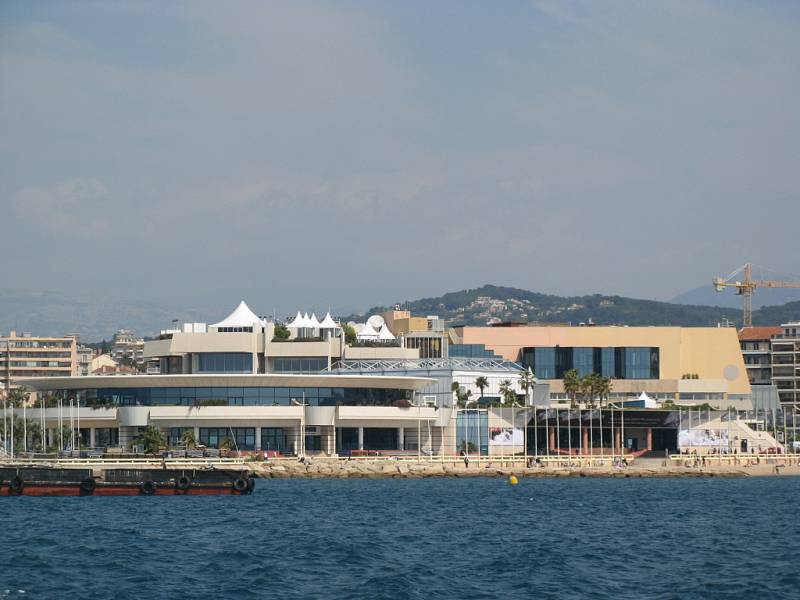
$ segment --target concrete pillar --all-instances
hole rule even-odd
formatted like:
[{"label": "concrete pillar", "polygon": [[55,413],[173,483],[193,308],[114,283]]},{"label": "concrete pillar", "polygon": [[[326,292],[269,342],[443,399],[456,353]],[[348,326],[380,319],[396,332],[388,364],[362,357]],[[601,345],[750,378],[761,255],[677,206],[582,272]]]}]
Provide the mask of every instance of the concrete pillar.
[{"label": "concrete pillar", "polygon": [[398,440],[397,444],[399,450],[404,450],[404,427],[402,426],[398,428]]},{"label": "concrete pillar", "polygon": [[645,431],[647,431],[646,440],[647,446],[646,446],[648,451],[652,451],[652,428],[649,428]]},{"label": "concrete pillar", "polygon": [[550,426],[548,429],[549,429],[549,435],[548,446],[550,450],[555,450],[556,446],[556,436],[555,427]]},{"label": "concrete pillar", "polygon": [[620,430],[615,430],[614,435],[614,452],[616,453],[620,451],[621,447],[621,434]]},{"label": "concrete pillar", "polygon": [[364,428],[359,426],[358,431],[358,446],[359,450],[363,450],[364,448]]},{"label": "concrete pillar", "polygon": [[591,449],[589,447],[589,432],[587,428],[582,428],[582,453],[585,454],[588,452],[591,452]]},{"label": "concrete pillar", "polygon": [[200,432],[199,434],[200,429],[197,425],[194,428],[194,434],[195,442],[200,445]]},{"label": "concrete pillar", "polygon": [[94,448],[96,443],[95,428],[90,428],[89,431],[89,447]]},{"label": "concrete pillar", "polygon": [[256,424],[255,429],[255,450],[257,451],[261,450],[261,427]]}]

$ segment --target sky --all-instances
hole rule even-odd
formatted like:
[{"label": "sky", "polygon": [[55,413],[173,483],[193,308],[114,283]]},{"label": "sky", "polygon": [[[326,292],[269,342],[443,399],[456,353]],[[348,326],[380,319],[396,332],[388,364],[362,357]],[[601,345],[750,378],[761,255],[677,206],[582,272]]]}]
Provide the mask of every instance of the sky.
[{"label": "sky", "polygon": [[311,304],[341,311],[425,297],[490,283],[558,294],[601,293],[665,300],[751,261],[783,273],[800,273],[800,186],[800,2],[678,0],[667,2],[566,1],[274,2],[5,1],[0,12],[0,287],[184,302],[247,302],[286,311]]}]

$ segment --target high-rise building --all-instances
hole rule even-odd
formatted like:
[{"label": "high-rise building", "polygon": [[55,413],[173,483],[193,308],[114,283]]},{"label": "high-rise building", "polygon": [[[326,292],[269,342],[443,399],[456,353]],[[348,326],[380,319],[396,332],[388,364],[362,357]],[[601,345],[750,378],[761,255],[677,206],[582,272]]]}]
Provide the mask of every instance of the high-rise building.
[{"label": "high-rise building", "polygon": [[738,334],[740,346],[749,380],[751,385],[772,385],[772,374],[771,339],[783,330],[779,327],[748,327],[740,330]]},{"label": "high-rise building", "polygon": [[771,349],[771,358],[772,380],[777,388],[780,403],[784,405],[800,405],[800,320],[781,325],[781,331],[773,336],[770,341]]},{"label": "high-rise building", "polygon": [[15,379],[25,377],[71,376],[78,374],[77,351],[77,338],[72,336],[62,337],[37,337],[27,332],[19,336],[16,331],[11,331],[8,336],[0,338],[0,393],[4,394],[7,389],[15,387]]}]

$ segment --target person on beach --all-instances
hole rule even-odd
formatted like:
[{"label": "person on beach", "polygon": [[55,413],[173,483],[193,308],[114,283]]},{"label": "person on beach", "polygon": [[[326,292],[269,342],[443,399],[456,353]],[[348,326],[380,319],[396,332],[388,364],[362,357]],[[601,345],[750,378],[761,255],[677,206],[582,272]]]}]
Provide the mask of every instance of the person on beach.
[{"label": "person on beach", "polygon": [[465,468],[468,468],[469,466],[469,457],[465,452],[464,456],[464,460]]}]

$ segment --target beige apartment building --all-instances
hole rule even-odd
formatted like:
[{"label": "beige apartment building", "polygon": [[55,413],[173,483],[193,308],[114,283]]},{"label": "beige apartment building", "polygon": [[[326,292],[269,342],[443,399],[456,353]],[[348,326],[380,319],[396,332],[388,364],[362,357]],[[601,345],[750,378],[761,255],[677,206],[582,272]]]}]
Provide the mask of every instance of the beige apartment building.
[{"label": "beige apartment building", "polygon": [[26,332],[21,335],[12,330],[8,336],[0,336],[0,394],[5,394],[6,390],[16,386],[15,380],[26,377],[60,377],[78,375],[78,367],[77,338],[73,336],[61,337],[38,337]]}]

